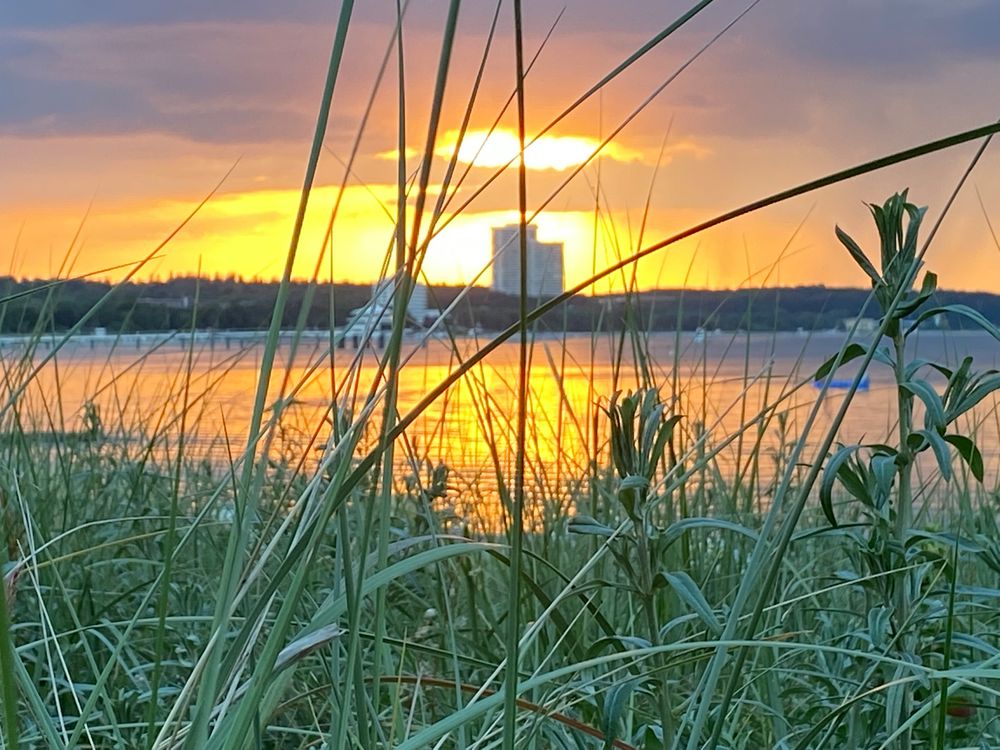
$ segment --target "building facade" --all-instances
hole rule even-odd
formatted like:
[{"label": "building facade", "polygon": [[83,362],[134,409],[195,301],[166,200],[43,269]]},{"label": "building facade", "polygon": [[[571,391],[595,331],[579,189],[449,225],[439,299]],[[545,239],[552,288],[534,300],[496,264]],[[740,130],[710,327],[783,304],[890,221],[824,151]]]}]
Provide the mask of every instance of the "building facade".
[{"label": "building facade", "polygon": [[[540,242],[537,238],[537,226],[528,224],[526,241],[527,249],[527,278],[528,296],[538,298],[549,298],[559,295],[564,289],[563,243],[552,243]],[[520,293],[519,240],[520,226],[516,224],[492,228],[493,275],[492,290],[515,296]]]},{"label": "building facade", "polygon": [[[437,311],[431,311],[428,302],[428,287],[424,284],[416,282],[411,282],[406,310],[407,316],[416,323],[423,324],[428,315],[436,316]],[[371,306],[391,318],[394,303],[395,285],[394,279],[390,277],[381,280],[372,284]]]},{"label": "building facade", "polygon": [[[388,331],[392,326],[395,286],[393,278],[387,278],[372,284],[371,298],[364,306],[350,310],[345,327],[345,336],[354,337],[379,332]],[[416,282],[411,288],[406,310],[407,325],[425,326],[441,312],[430,307],[428,303],[428,286]]]}]

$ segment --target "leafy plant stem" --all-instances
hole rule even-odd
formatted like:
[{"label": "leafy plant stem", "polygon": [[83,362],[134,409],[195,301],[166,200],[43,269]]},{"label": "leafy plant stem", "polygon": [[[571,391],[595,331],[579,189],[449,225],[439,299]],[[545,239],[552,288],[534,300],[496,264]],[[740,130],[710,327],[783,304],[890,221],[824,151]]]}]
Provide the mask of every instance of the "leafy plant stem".
[{"label": "leafy plant stem", "polygon": [[[906,290],[911,287],[924,256],[962,187],[989,145],[1000,123],[995,123],[983,132],[984,138],[956,186],[910,267],[904,271],[906,275],[901,288],[897,290],[887,306],[878,334],[878,339],[888,333],[892,317],[902,302]],[[810,470],[782,527],[763,586],[763,591],[754,608],[748,632],[754,632],[758,625],[778,571],[810,492],[821,472],[818,461]],[[819,454],[826,456],[864,374],[874,358],[876,347],[870,346],[864,356],[858,372],[853,379],[844,400],[823,441]],[[708,715],[710,694],[718,680],[725,657],[725,648],[720,648],[709,668],[707,681],[711,688],[699,707],[694,730],[689,741],[689,750],[696,747]],[[720,719],[713,733],[712,742],[716,743],[722,730],[722,719],[735,691],[740,673],[747,657],[746,650],[740,651],[720,708]],[[779,490],[782,500],[790,482],[791,475],[787,470]],[[740,602],[729,618],[735,633],[736,620],[745,602]],[[803,430],[808,434],[811,423],[819,406],[818,401]],[[765,528],[773,524],[774,512],[769,512],[765,521]],[[789,465],[798,460],[798,452],[804,446],[801,440]],[[751,584],[746,578],[740,588],[739,597]],[[772,510],[780,504],[776,495]]]},{"label": "leafy plant stem", "polygon": [[[647,514],[635,525],[636,542],[640,579],[643,596],[643,607],[647,630],[647,638],[653,646],[661,645],[656,610],[656,597],[653,589],[654,561],[651,556],[648,532]],[[656,658],[657,663],[658,685],[656,691],[657,708],[663,737],[663,747],[668,747],[672,744],[675,732],[675,725],[670,697],[668,675],[663,663],[666,657],[659,654]]]},{"label": "leafy plant stem", "polygon": [[[897,384],[898,420],[899,440],[897,505],[895,523],[895,539],[903,564],[894,590],[895,598],[895,618],[899,645],[904,652],[908,652],[911,639],[904,631],[908,625],[911,614],[915,571],[905,566],[905,553],[908,533],[912,523],[912,510],[913,498],[912,485],[913,455],[908,445],[912,428],[913,396],[903,386],[906,380],[905,367],[906,336],[901,326],[897,326],[892,338],[895,356],[894,363],[894,374]],[[905,721],[912,709],[912,687],[908,684],[901,686],[902,695],[899,721]],[[899,750],[909,750],[913,733],[907,729],[899,739]]]}]

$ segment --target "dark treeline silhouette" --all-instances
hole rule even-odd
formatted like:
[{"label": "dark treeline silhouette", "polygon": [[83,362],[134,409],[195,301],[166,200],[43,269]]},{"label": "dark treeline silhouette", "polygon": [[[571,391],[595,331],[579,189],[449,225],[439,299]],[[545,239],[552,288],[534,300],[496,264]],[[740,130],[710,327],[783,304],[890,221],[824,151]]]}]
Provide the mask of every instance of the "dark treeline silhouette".
[{"label": "dark treeline silhouette", "polygon": [[[44,280],[21,281],[0,277],[0,331],[9,334],[67,330],[114,289],[87,322],[87,329],[102,327],[111,332],[158,331],[189,328],[194,314],[198,329],[263,329],[269,324],[278,288],[277,282],[254,282],[233,278],[219,279],[175,278],[165,281],[113,285],[105,282],[78,280],[53,283]],[[668,330],[683,329],[818,330],[840,327],[845,319],[873,312],[862,313],[868,290],[812,286],[742,290],[660,290],[631,295],[579,296],[550,312],[540,323],[542,329],[580,331],[617,329],[626,324],[645,330]],[[476,286],[456,307],[448,319],[455,327],[497,331],[517,321],[517,298]],[[344,325],[351,310],[364,304],[372,293],[368,285],[335,284],[319,284],[306,320],[309,328],[329,327],[332,300],[334,325]],[[940,291],[931,304],[963,304],[976,310],[993,322],[1000,322],[1000,296],[986,293]],[[309,284],[294,281],[282,325],[295,325]],[[431,307],[447,308],[461,292],[461,287],[434,286],[427,297]],[[961,329],[962,318],[948,315],[941,324]]]}]

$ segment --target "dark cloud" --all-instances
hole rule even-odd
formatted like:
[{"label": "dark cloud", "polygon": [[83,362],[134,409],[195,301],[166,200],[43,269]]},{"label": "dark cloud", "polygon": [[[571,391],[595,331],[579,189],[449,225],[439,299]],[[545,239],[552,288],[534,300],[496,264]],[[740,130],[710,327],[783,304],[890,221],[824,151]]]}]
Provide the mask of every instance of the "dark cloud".
[{"label": "dark cloud", "polygon": [[8,79],[4,82],[5,106],[0,116],[0,133],[41,136],[58,135],[107,134],[147,129],[157,115],[140,96],[112,85],[94,83],[83,86],[71,81],[49,81],[43,86],[30,79]]},{"label": "dark cloud", "polygon": [[205,25],[151,27],[85,27],[55,30],[21,30],[0,32],[0,83],[5,105],[0,111],[0,133],[11,135],[113,135],[136,132],[161,132],[203,142],[260,142],[301,137],[308,132],[315,111],[309,93],[318,89],[327,40],[322,30],[304,26],[272,28],[255,24]]},{"label": "dark cloud", "polygon": [[[204,143],[302,141],[311,132],[338,8],[326,0],[295,0],[285,3],[246,0],[147,2],[57,0],[49,3],[5,3],[0,11],[0,135],[109,135],[156,132]],[[761,4],[669,88],[624,136],[653,149],[672,117],[679,137],[756,140],[805,136],[834,144],[852,133],[879,133],[921,126],[938,136],[961,115],[980,114],[981,82],[955,86],[955,70],[1000,59],[1000,2],[983,0],[840,0],[834,3],[769,0]],[[532,126],[540,126],[621,59],[690,6],[689,2],[653,0],[572,0],[529,83]],[[351,139],[392,26],[394,0],[365,0],[357,4],[330,131],[338,149]],[[744,7],[745,0],[719,0],[605,92],[603,122],[609,128],[688,57],[705,39]],[[412,0],[407,18],[408,101],[415,117],[410,133],[421,133],[447,0]],[[465,1],[460,18],[462,33],[449,86],[448,124],[457,120],[495,4],[486,0]],[[510,88],[509,6],[504,7],[503,25],[484,89],[478,125],[489,121]],[[372,150],[393,147],[395,88],[392,65],[370,126]],[[561,9],[565,0],[538,0],[525,5],[532,49]],[[566,125],[590,131],[596,120],[586,114]],[[932,103],[946,93],[950,111]],[[933,125],[950,116],[947,127]]]},{"label": "dark cloud", "polygon": [[[78,25],[135,25],[218,22],[262,22],[299,23],[334,22],[339,15],[341,3],[325,0],[212,0],[174,0],[170,2],[136,2],[132,0],[99,0],[95,2],[80,2],[76,0],[51,0],[47,2],[13,2],[0,5],[0,24],[8,27],[61,28]],[[599,0],[575,0],[567,7],[563,0],[534,0],[525,4],[525,17],[532,29],[539,24],[550,25],[563,8],[568,7],[559,28],[576,31],[612,26],[618,30],[647,31],[662,20],[667,22],[684,9],[681,3],[671,3],[669,8],[659,0],[633,1],[628,13],[622,13],[618,5]],[[406,9],[407,26],[415,28],[440,29],[449,5],[449,0],[411,0]],[[357,0],[351,17],[357,21],[384,24],[394,22],[397,0]],[[459,21],[464,26],[489,24],[496,9],[496,0],[465,0],[460,7]],[[506,27],[510,26],[511,4],[505,1],[500,13]]]},{"label": "dark cloud", "polygon": [[1000,4],[992,0],[954,0],[948,3],[932,0],[842,0],[834,3],[796,3],[790,6],[782,24],[772,27],[769,36],[772,42],[788,50],[789,56],[807,63],[857,70],[873,75],[925,75],[929,66],[937,66],[958,60],[981,59],[1000,60]]},{"label": "dark cloud", "polygon": [[172,0],[168,2],[136,2],[132,0],[96,0],[92,2],[80,2],[76,0],[52,0],[45,2],[11,2],[0,5],[0,27],[59,28],[85,24],[130,25],[162,24],[190,22],[243,21],[251,20],[268,21],[303,20],[307,21],[331,18],[335,11],[326,0],[284,0],[277,2],[270,0],[230,0],[207,2],[200,0]]}]

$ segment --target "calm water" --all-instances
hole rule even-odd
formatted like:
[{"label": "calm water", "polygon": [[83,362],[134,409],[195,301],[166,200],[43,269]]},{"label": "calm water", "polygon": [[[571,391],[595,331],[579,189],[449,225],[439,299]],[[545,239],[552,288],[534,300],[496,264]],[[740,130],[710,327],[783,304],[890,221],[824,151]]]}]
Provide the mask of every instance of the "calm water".
[{"label": "calm water", "polygon": [[[673,333],[651,337],[649,370],[665,398],[673,398],[683,415],[686,444],[706,425],[714,445],[738,430],[764,407],[786,396],[779,410],[783,418],[769,420],[760,439],[755,425],[718,456],[721,473],[731,477],[759,438],[764,446],[760,470],[765,479],[773,475],[780,446],[799,434],[818,392],[810,383],[788,397],[791,386],[801,382],[841,345],[841,334],[825,333],[807,337],[794,334],[738,335],[717,333],[701,339],[685,333],[676,353]],[[157,434],[159,448],[169,453],[178,440],[188,364],[186,345],[176,340],[154,349],[148,340],[117,345],[73,343],[44,368],[22,398],[22,419],[37,430],[80,429],[84,403],[96,403],[105,428],[123,423],[132,437]],[[607,435],[598,407],[615,391],[635,388],[640,382],[627,344],[620,368],[616,363],[617,338],[574,335],[564,339],[539,339],[532,349],[527,469],[535,492],[558,493],[586,475],[588,462]],[[497,476],[512,477],[518,345],[506,344],[451,388],[414,422],[398,450],[401,478],[418,459],[450,466],[452,491],[472,497],[495,492]],[[282,349],[271,387],[271,398],[295,388],[295,398],[282,417],[271,450],[286,457],[316,461],[329,434],[328,411],[336,389],[338,401],[359,408],[377,373],[376,353],[366,353],[352,370],[357,351],[339,349],[331,360],[317,342],[304,343],[290,368],[286,367],[289,349]],[[190,369],[185,426],[187,449],[223,464],[245,446],[262,350],[261,345],[236,342],[197,343]],[[894,430],[895,412],[890,372],[876,364],[868,391],[857,394],[841,431],[841,442],[881,441]],[[459,359],[447,344],[432,342],[424,346],[410,345],[400,381],[399,408],[404,414],[458,366]],[[924,358],[953,362],[972,354],[979,368],[1000,368],[1000,346],[986,335],[967,333],[922,333],[914,353]],[[987,483],[995,481],[998,466],[996,402],[989,401],[975,412],[976,428],[987,463]],[[831,390],[808,443],[816,444],[840,406],[843,395]],[[8,345],[1,352],[9,373],[19,354]],[[458,347],[465,354],[475,351],[475,342],[465,339]]]}]

